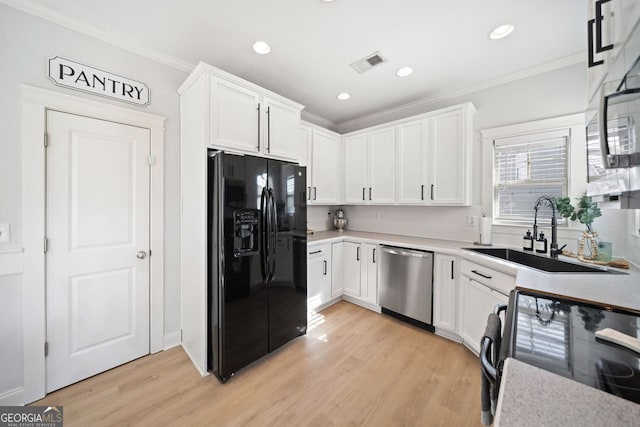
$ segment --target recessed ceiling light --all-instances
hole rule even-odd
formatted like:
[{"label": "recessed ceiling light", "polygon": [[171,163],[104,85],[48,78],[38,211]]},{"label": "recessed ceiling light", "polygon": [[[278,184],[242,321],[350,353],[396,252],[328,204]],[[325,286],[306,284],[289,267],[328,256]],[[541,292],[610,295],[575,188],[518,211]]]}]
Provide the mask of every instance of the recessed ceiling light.
[{"label": "recessed ceiling light", "polygon": [[410,67],[403,67],[396,71],[397,76],[401,77],[405,77],[410,75],[413,73],[413,69]]},{"label": "recessed ceiling light", "polygon": [[514,26],[510,24],[507,24],[496,27],[494,30],[493,29],[489,35],[489,39],[496,40],[501,39],[507,36],[513,32],[514,28]]},{"label": "recessed ceiling light", "polygon": [[253,50],[257,53],[263,55],[269,54],[271,50],[270,46],[265,42],[261,41],[258,41],[253,44]]},{"label": "recessed ceiling light", "polygon": [[341,93],[337,95],[337,98],[340,100],[346,100],[350,99],[350,94],[345,92],[346,93]]},{"label": "recessed ceiling light", "polygon": [[332,2],[335,0],[321,0],[324,2]]}]

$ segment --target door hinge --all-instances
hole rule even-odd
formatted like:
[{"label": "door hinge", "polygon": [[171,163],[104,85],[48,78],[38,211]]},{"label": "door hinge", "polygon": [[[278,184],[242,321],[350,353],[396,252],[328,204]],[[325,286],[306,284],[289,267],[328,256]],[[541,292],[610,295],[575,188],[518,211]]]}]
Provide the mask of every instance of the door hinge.
[{"label": "door hinge", "polygon": [[48,251],[49,242],[48,244],[48,238],[45,237],[44,240],[44,253],[46,254]]},{"label": "door hinge", "polygon": [[46,358],[48,355],[49,349],[48,342],[45,342],[44,345],[44,354]]},{"label": "door hinge", "polygon": [[150,165],[154,165],[155,163],[155,156],[151,155],[149,155],[148,158],[148,164]]},{"label": "door hinge", "polygon": [[48,147],[49,143],[48,142],[48,133],[46,132],[44,132],[44,147]]}]

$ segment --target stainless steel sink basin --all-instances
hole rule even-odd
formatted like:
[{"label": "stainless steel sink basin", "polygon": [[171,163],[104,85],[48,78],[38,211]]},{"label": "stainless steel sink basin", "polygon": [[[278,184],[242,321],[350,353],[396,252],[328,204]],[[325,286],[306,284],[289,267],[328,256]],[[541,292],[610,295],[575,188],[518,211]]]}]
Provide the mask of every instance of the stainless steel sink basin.
[{"label": "stainless steel sink basin", "polygon": [[626,274],[618,271],[568,262],[543,256],[516,250],[503,248],[465,248],[465,249],[497,258],[544,271],[558,273],[603,273]]}]

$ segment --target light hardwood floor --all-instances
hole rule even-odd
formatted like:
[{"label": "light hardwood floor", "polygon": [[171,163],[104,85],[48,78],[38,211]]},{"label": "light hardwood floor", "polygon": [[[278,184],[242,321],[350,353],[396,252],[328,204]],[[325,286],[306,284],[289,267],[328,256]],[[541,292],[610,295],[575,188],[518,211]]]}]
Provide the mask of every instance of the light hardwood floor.
[{"label": "light hardwood floor", "polygon": [[224,385],[212,376],[201,378],[180,347],[142,358],[53,393],[34,405],[64,405],[64,426],[133,425],[236,426],[349,426],[356,425],[379,426],[479,426],[480,369],[478,359],[463,346],[388,317],[345,302],[341,302],[317,314],[310,324],[308,334],[295,340],[269,356],[240,371]]}]

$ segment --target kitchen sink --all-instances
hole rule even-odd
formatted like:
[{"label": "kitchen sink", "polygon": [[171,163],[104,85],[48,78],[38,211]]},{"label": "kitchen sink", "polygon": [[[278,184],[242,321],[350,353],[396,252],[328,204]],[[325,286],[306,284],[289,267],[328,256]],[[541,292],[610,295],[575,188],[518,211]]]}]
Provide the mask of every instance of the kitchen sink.
[{"label": "kitchen sink", "polygon": [[547,272],[560,273],[604,273],[625,274],[625,273],[598,267],[594,267],[556,259],[512,249],[502,248],[466,248],[464,249],[479,253],[533,268]]}]

